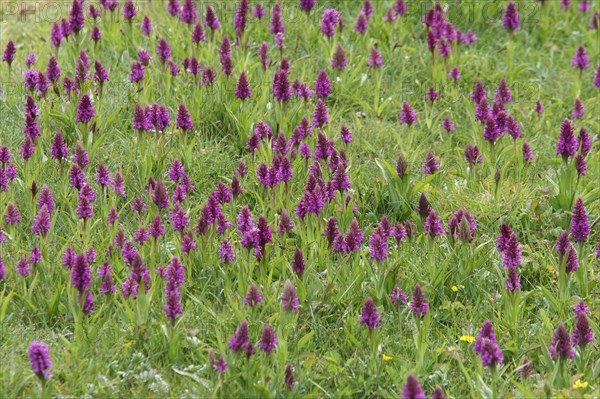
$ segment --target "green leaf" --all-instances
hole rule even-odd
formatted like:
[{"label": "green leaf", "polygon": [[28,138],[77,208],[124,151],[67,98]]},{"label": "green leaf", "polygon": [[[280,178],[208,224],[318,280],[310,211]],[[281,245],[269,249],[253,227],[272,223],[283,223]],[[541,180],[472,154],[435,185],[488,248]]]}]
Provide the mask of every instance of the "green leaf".
[{"label": "green leaf", "polygon": [[302,351],[304,347],[310,343],[315,333],[314,331],[311,331],[306,334],[298,341],[297,346],[297,350],[298,352]]}]

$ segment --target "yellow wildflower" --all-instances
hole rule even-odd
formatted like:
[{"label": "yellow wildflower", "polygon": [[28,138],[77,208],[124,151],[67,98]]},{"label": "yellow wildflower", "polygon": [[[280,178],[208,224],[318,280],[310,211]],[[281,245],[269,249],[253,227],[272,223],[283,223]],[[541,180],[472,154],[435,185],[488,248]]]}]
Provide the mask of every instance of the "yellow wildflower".
[{"label": "yellow wildflower", "polygon": [[588,384],[587,382],[583,382],[579,379],[573,384],[573,388],[576,389],[585,388],[589,385]]},{"label": "yellow wildflower", "polygon": [[454,284],[451,288],[451,289],[453,292],[457,292],[459,288],[455,285]]},{"label": "yellow wildflower", "polygon": [[464,335],[460,337],[460,341],[467,342],[467,343],[471,343],[475,341],[475,338],[473,336],[469,335]]},{"label": "yellow wildflower", "polygon": [[388,356],[384,354],[382,356],[384,361],[387,361],[392,360],[393,357],[392,356]]}]

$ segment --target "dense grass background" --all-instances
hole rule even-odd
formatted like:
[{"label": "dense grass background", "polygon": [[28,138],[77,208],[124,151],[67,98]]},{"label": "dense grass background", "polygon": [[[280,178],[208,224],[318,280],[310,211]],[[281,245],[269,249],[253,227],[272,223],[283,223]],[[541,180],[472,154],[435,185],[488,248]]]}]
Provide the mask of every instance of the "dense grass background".
[{"label": "dense grass background", "polygon": [[[120,211],[123,230],[130,236],[157,211],[144,196],[150,212],[141,221],[129,210],[132,199],[144,193],[148,177],[164,178],[173,159],[180,158],[196,187],[185,205],[192,226],[218,181],[229,183],[240,160],[247,162],[250,172],[242,183],[245,195],[223,208],[231,222],[244,204],[276,226],[278,206],[294,211],[308,176],[303,160],[296,159],[288,197],[280,191],[274,208],[254,177],[260,162],[270,162],[270,150],[262,150],[254,157],[243,148],[258,119],[290,135],[303,116],[311,117],[315,102],[290,101],[283,115],[271,94],[271,82],[281,58],[267,29],[273,2],[262,2],[268,16],[261,22],[249,17],[246,50],[232,46],[235,79],[220,76],[212,89],[196,87],[189,76],[170,77],[153,58],[141,91],[128,82],[130,69],[140,47],[156,58],[156,45],[162,36],[170,43],[175,63],[193,55],[219,73],[218,47],[224,35],[233,36],[234,2],[212,2],[222,25],[213,43],[204,42],[197,49],[190,41],[191,29],[166,14],[166,1],[136,2],[138,14],[131,27],[123,21],[120,9],[97,22],[104,38],[96,48],[89,39],[92,20],[76,40],[72,37],[55,53],[49,43],[51,23],[68,17],[69,4],[48,2],[2,2],[0,48],[11,38],[17,46],[17,58],[9,76],[6,64],[0,65],[0,144],[8,146],[16,158],[23,138],[25,91],[22,84],[25,55],[36,52],[38,69],[44,69],[51,54],[56,54],[63,75],[73,75],[80,49],[105,66],[111,78],[101,97],[93,96],[98,134],[87,148],[91,161],[85,172],[90,183],[99,162],[125,175],[127,199],[112,196],[95,204],[95,219],[83,237],[75,212],[78,194],[69,188],[66,173],[48,158],[51,140],[57,130],[67,138],[71,155],[82,129],[74,123],[77,102],[66,103],[49,94],[49,100],[37,101],[41,109],[38,151],[26,165],[18,159],[19,176],[9,191],[0,195],[2,213],[10,201],[18,205],[24,221],[0,248],[8,270],[6,282],[0,284],[0,396],[40,396],[40,388],[28,367],[27,348],[32,339],[48,343],[54,366],[48,394],[60,396],[138,397],[399,397],[408,372],[415,374],[428,394],[439,384],[448,397],[496,397],[599,396],[600,358],[594,345],[584,362],[570,362],[568,386],[556,385],[547,348],[557,324],[562,320],[571,332],[575,320],[570,308],[583,299],[590,307],[590,322],[597,337],[599,307],[598,262],[593,253],[599,237],[600,159],[598,148],[600,90],[592,88],[593,72],[600,62],[599,32],[588,29],[592,13],[579,14],[575,3],[566,14],[553,1],[543,7],[531,1],[518,1],[522,28],[511,38],[502,27],[501,16],[506,2],[443,2],[449,20],[461,31],[474,30],[479,41],[452,53],[446,65],[438,58],[432,67],[421,18],[433,2],[408,3],[409,13],[392,25],[382,20],[390,1],[373,1],[374,15],[364,38],[352,30],[361,5],[358,1],[321,1],[308,18],[293,1],[283,1],[286,47],[283,54],[291,66],[290,80],[299,79],[312,86],[320,69],[327,70],[334,92],[327,102],[331,123],[325,130],[331,140],[344,124],[354,133],[354,142],[346,148],[358,222],[368,238],[384,213],[393,223],[413,219],[422,233],[422,223],[415,209],[422,191],[445,224],[453,212],[463,207],[476,217],[478,228],[474,242],[453,244],[445,237],[432,244],[421,234],[380,265],[369,259],[368,248],[349,258],[331,254],[321,239],[314,241],[316,218],[304,223],[294,217],[296,233],[285,238],[275,234],[267,257],[247,278],[259,286],[264,301],[255,311],[242,306],[245,292],[237,273],[256,262],[237,245],[237,262],[222,266],[216,251],[220,241],[215,232],[197,239],[197,250],[189,257],[182,256],[177,237],[170,232],[155,254],[147,244],[139,250],[152,274],[149,294],[136,300],[96,295],[96,310],[86,318],[73,306],[75,293],[59,257],[69,243],[80,253],[93,244],[101,260],[118,230],[103,223],[111,205]],[[573,122],[577,132],[583,125],[594,139],[586,177],[569,185],[575,197],[583,197],[593,229],[589,240],[579,250],[580,261],[588,270],[589,285],[582,287],[573,280],[568,301],[558,301],[557,277],[559,265],[553,246],[560,231],[568,229],[573,200],[557,205],[558,181],[565,174],[555,148],[562,119],[570,117],[575,97],[581,98],[587,109],[584,119]],[[482,79],[490,97],[505,77],[515,99],[509,106],[536,158],[533,166],[522,163],[521,141],[503,137],[496,149],[496,163],[474,117],[470,93],[476,79]],[[517,232],[523,253],[521,306],[516,326],[507,312],[501,256],[494,246],[502,220]],[[152,133],[142,138],[132,131],[135,103],[167,105],[174,125],[180,102],[189,108],[196,131],[185,136],[171,127],[157,143]],[[398,311],[387,297],[395,284],[409,294],[417,282],[423,286],[431,306],[425,360],[417,366],[413,333],[414,320],[404,306]],[[153,270],[179,255],[186,267],[182,317],[172,329],[163,313],[163,284]],[[247,362],[227,349],[227,342],[243,318],[249,322],[251,340],[257,341],[264,322],[277,327],[279,350],[268,359],[261,352]],[[493,322],[505,360],[495,387],[469,344],[458,339],[465,334],[475,336],[486,318]],[[29,189],[33,181],[51,188],[58,206],[51,233],[43,242],[29,233],[35,211]],[[415,188],[399,204],[383,170],[385,161],[393,166],[400,153],[406,154]],[[329,44],[319,32],[322,10],[332,7],[339,9],[346,27]],[[373,296],[382,316],[381,328],[371,337],[357,322],[366,296]],[[43,250],[43,261],[35,277],[21,278],[13,267],[35,244]],[[293,279],[302,302],[297,316],[283,312],[279,299],[285,279]],[[224,355],[230,366],[223,384],[206,363],[209,347]],[[485,159],[475,173],[468,173],[462,152],[468,141],[479,146]],[[242,69],[248,72],[253,98],[243,103],[234,97],[235,83]],[[339,42],[348,54],[348,68],[340,73],[329,68],[330,56]],[[580,76],[570,65],[579,44],[588,50],[591,67]],[[404,99],[416,109],[419,125],[408,128],[397,120]],[[307,268],[301,280],[289,268],[296,245],[304,250]],[[422,176],[421,166],[430,148],[442,166],[433,177]],[[368,50],[376,45],[381,52],[385,68],[373,73],[367,66]],[[268,43],[272,66],[264,73],[255,54],[262,40]],[[129,273],[120,256],[110,258],[118,288]],[[294,367],[297,384],[290,394],[284,386],[283,369],[290,362]],[[523,381],[516,370],[526,354],[537,374]],[[341,216],[333,203],[322,216],[337,215],[345,230],[353,216],[347,212]],[[142,15],[149,15],[155,29],[148,39],[140,34]],[[431,84],[441,93],[432,109],[423,97]],[[456,124],[456,133],[450,136],[439,125],[445,116]],[[463,78],[454,84],[446,77],[452,65],[459,68]],[[545,108],[541,118],[533,110],[537,99]],[[498,167],[502,175],[495,191],[494,174]],[[584,388],[571,387],[579,379],[590,384]],[[198,2],[201,17],[207,2]]]}]

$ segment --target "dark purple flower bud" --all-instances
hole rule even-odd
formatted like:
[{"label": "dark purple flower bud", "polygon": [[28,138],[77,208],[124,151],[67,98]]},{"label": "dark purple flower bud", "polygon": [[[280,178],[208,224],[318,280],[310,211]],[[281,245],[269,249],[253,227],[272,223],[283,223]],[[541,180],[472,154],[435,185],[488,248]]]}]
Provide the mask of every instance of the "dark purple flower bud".
[{"label": "dark purple flower bud", "polygon": [[395,286],[392,291],[390,295],[390,296],[391,301],[398,306],[400,302],[406,302],[406,297],[401,288],[397,286]]},{"label": "dark purple flower bud", "polygon": [[449,71],[448,78],[451,80],[457,81],[461,80],[461,74],[460,70],[456,67],[453,67],[450,72]]},{"label": "dark purple flower bud", "polygon": [[531,148],[528,143],[524,141],[522,146],[523,160],[529,163],[532,163],[534,160],[533,154]]},{"label": "dark purple flower bud", "polygon": [[21,257],[17,263],[16,268],[17,272],[22,276],[28,276],[30,272],[30,266],[28,261],[26,257],[24,256],[22,257]]},{"label": "dark purple flower bud", "polygon": [[291,93],[287,71],[280,70],[275,73],[275,77],[274,77],[272,89],[273,95],[277,101],[283,102],[287,102],[291,97]]},{"label": "dark purple flower bud", "polygon": [[84,21],[83,0],[73,0],[72,7],[71,6],[69,25],[70,30],[76,34],[84,28]]},{"label": "dark purple flower bud", "polygon": [[63,35],[63,31],[62,30],[58,23],[55,22],[52,27],[51,32],[51,42],[54,47],[59,48],[62,42]]},{"label": "dark purple flower bud", "polygon": [[167,10],[170,16],[175,16],[179,15],[180,9],[179,3],[178,0],[170,0],[168,1]]},{"label": "dark purple flower bud", "polygon": [[112,268],[108,262],[104,262],[104,264],[98,269],[98,273],[97,277],[102,280],[102,284],[100,288],[100,293],[108,295],[116,292],[116,288],[112,280]]},{"label": "dark purple flower bud", "polygon": [[519,15],[516,8],[515,4],[511,1],[507,6],[503,15],[503,25],[505,29],[512,33],[512,32],[516,31],[519,27]]},{"label": "dark purple flower bud", "polygon": [[374,330],[372,329],[380,327],[379,314],[372,298],[368,297],[365,301],[362,311],[359,324],[367,326],[369,330]]},{"label": "dark purple flower bud", "polygon": [[238,328],[232,337],[229,342],[229,347],[232,351],[236,352],[241,350],[243,345],[249,341],[247,322],[244,320]]},{"label": "dark purple flower bud", "polygon": [[39,210],[34,219],[34,222],[32,228],[33,234],[45,237],[49,230],[51,225],[50,214],[48,207],[44,204]]},{"label": "dark purple flower bud", "polygon": [[562,321],[558,326],[554,333],[553,338],[549,346],[549,353],[553,361],[563,360],[563,361],[574,358],[574,351],[570,341],[568,333]]},{"label": "dark purple flower bud", "polygon": [[165,63],[170,59],[171,55],[171,49],[167,41],[163,38],[161,38],[157,47],[157,55],[159,56],[159,60],[164,64]]},{"label": "dark purple flower bud", "polygon": [[113,207],[112,207],[109,212],[106,219],[108,224],[113,225],[119,218],[118,214],[115,208]]},{"label": "dark purple flower bud", "polygon": [[405,15],[407,11],[407,7],[403,0],[397,0],[394,6],[394,10],[398,16],[402,17],[401,16]]},{"label": "dark purple flower bud", "polygon": [[402,179],[405,175],[408,169],[408,162],[405,157],[403,153],[400,153],[400,155],[397,161],[396,171],[398,176]]},{"label": "dark purple flower bud", "polygon": [[67,20],[63,18],[61,21],[61,28],[60,26],[61,32],[61,37],[67,39],[68,41],[68,38],[72,32],[72,30],[70,24]]},{"label": "dark purple flower bud", "polygon": [[315,94],[318,98],[325,99],[330,95],[332,90],[329,79],[325,70],[321,70],[318,75],[317,79],[315,83]]},{"label": "dark purple flower bud", "polygon": [[385,15],[383,19],[384,22],[388,23],[392,23],[396,21],[397,17],[396,13],[392,7],[390,5],[387,10]]},{"label": "dark purple flower bud", "polygon": [[149,230],[148,230],[151,236],[152,235],[155,241],[160,237],[165,235],[164,229],[164,225],[159,214],[157,214],[150,225]]},{"label": "dark purple flower bud", "polygon": [[579,176],[586,176],[587,166],[585,159],[582,154],[578,154],[576,158],[575,159],[575,164],[576,170]]},{"label": "dark purple flower bud", "polygon": [[586,315],[587,317],[588,313],[588,307],[583,300],[578,303],[578,304],[574,306],[573,311],[575,315],[582,313]]},{"label": "dark purple flower bud", "polygon": [[434,210],[430,209],[429,213],[424,223],[425,234],[429,236],[432,240],[436,237],[443,235],[443,230],[440,222]]},{"label": "dark purple flower bud", "polygon": [[424,175],[430,175],[435,173],[439,170],[439,166],[440,166],[435,157],[435,156],[432,151],[429,151],[426,157],[423,167],[423,171]]},{"label": "dark purple flower bud", "polygon": [[108,73],[102,64],[98,61],[95,62],[95,67],[94,80],[100,84],[102,86],[105,82],[109,80],[109,78]]},{"label": "dark purple flower bud", "polygon": [[368,63],[369,68],[376,69],[380,68],[383,66],[382,59],[381,55],[376,47],[372,47],[370,51],[368,60],[367,65]]},{"label": "dark purple flower bud", "polygon": [[56,58],[53,56],[51,56],[48,62],[46,73],[47,78],[51,83],[55,85],[60,81],[61,71],[60,67],[58,65]]},{"label": "dark purple flower bud", "polygon": [[137,17],[137,11],[134,4],[132,0],[128,0],[125,4],[123,10],[123,16],[126,21],[131,24],[132,20],[136,15]]},{"label": "dark purple flower bud", "polygon": [[487,95],[485,89],[481,80],[477,80],[475,84],[470,97],[473,102],[477,105],[481,103],[481,102]]},{"label": "dark purple flower bud", "polygon": [[579,71],[581,72],[589,67],[588,55],[584,47],[583,46],[579,46],[573,58],[572,63],[573,68],[581,70]]},{"label": "dark purple flower bud", "polygon": [[206,11],[204,26],[211,29],[213,32],[218,29],[219,29],[220,25],[220,23],[215,14],[214,11],[210,5],[208,5]]},{"label": "dark purple flower bud", "polygon": [[570,120],[564,119],[563,123],[562,123],[556,150],[556,155],[562,155],[564,162],[570,157],[574,157],[577,150],[578,146]]},{"label": "dark purple flower bud", "polygon": [[432,399],[445,399],[445,397],[442,390],[439,386],[436,386],[431,396]]},{"label": "dark purple flower bud", "polygon": [[212,366],[214,370],[218,372],[222,377],[225,372],[226,372],[228,368],[228,364],[227,363],[224,359],[223,356],[220,356],[219,360]]},{"label": "dark purple flower bud", "polygon": [[369,244],[370,250],[370,259],[375,260],[380,263],[386,259],[388,254],[387,237],[380,227],[375,229],[370,238]]},{"label": "dark purple flower bud", "polygon": [[429,308],[429,305],[420,285],[417,283],[414,290],[412,294],[412,299],[409,305],[409,309],[416,315],[420,317],[424,317],[427,313]]},{"label": "dark purple flower bud", "polygon": [[582,200],[580,196],[576,201],[573,209],[571,223],[571,234],[575,240],[579,243],[588,239],[590,232],[588,221],[588,215]]},{"label": "dark purple flower bud", "polygon": [[89,163],[89,158],[87,153],[80,143],[77,143],[74,155],[73,156],[73,162],[78,165],[81,169],[84,169]]},{"label": "dark purple flower bud", "polygon": [[130,82],[133,83],[138,83],[144,80],[145,74],[145,70],[141,63],[137,62],[133,62],[130,77]]},{"label": "dark purple flower bud", "polygon": [[483,162],[483,156],[481,155],[477,146],[473,146],[469,141],[466,146],[464,152],[465,158],[469,165],[472,167]]},{"label": "dark purple flower bud", "polygon": [[180,18],[183,23],[190,25],[194,24],[197,18],[197,10],[194,4],[193,0],[184,0],[183,6],[181,10]]},{"label": "dark purple flower bud", "polygon": [[29,346],[28,354],[31,368],[34,374],[43,381],[49,380],[52,376],[49,370],[52,368],[52,364],[47,346],[42,342],[32,341]]},{"label": "dark purple flower bud", "polygon": [[427,217],[431,211],[431,208],[429,203],[426,197],[425,193],[421,193],[419,200],[419,203],[417,209],[418,214],[423,218],[427,218]]},{"label": "dark purple flower bud", "polygon": [[287,311],[291,311],[298,312],[299,308],[299,303],[295,288],[293,284],[290,280],[287,280],[284,286],[283,292],[281,296],[281,300],[284,308]]},{"label": "dark purple flower bud", "polygon": [[[76,123],[82,123],[87,124],[95,116],[95,112],[90,99],[88,95],[84,94],[81,99],[78,106],[77,112]],[[75,0],[76,3],[79,0]]]},{"label": "dark purple flower bud", "polygon": [[257,53],[259,55],[263,69],[264,70],[266,70],[269,64],[268,61],[268,57],[267,53],[268,49],[268,46],[266,42],[262,42],[262,43]]},{"label": "dark purple flower bud", "polygon": [[586,130],[586,129],[582,127],[579,134],[578,139],[578,148],[580,148],[581,154],[585,157],[590,152],[592,145],[589,135]]},{"label": "dark purple flower bud", "polygon": [[411,374],[409,374],[406,381],[405,385],[404,385],[401,398],[404,399],[425,399],[425,395],[416,377]]},{"label": "dark purple flower bud", "polygon": [[505,285],[505,289],[508,293],[509,292],[519,291],[521,286],[520,281],[517,270],[517,267],[513,265],[509,265],[508,267],[508,271],[506,280]]},{"label": "dark purple flower bud", "polygon": [[90,287],[92,281],[91,274],[86,257],[82,254],[78,254],[71,269],[71,277],[73,286],[81,293]]},{"label": "dark purple flower bud", "polygon": [[573,273],[577,271],[579,266],[577,254],[575,249],[571,243],[569,243],[567,250],[566,258],[565,267],[567,273]]},{"label": "dark purple flower bud", "polygon": [[512,233],[506,242],[505,245],[502,258],[503,266],[505,269],[509,269],[510,266],[514,266],[516,267],[521,265],[521,251],[519,242],[518,242],[516,234]]},{"label": "dark purple flower bud", "polygon": [[246,73],[245,71],[242,71],[236,86],[236,90],[235,94],[237,98],[243,100],[247,99],[251,97],[251,92],[249,84]]},{"label": "dark purple flower bud", "polygon": [[184,104],[180,104],[178,111],[177,122],[176,126],[181,129],[184,134],[189,131],[193,131],[193,126],[191,118],[189,113],[187,109]]},{"label": "dark purple flower bud", "polygon": [[294,259],[292,262],[292,270],[297,274],[299,278],[302,278],[302,275],[304,271],[305,266],[304,261],[303,254],[300,248],[297,247],[295,251]]},{"label": "dark purple flower bud", "polygon": [[201,42],[205,41],[205,36],[204,31],[200,22],[196,23],[195,27],[192,33],[192,43],[196,44],[197,45]]},{"label": "dark purple flower bud", "polygon": [[149,16],[144,16],[141,27],[142,33],[144,36],[148,37],[151,33],[153,29],[151,20],[147,17]]},{"label": "dark purple flower bud", "polygon": [[404,100],[400,116],[400,122],[409,126],[409,127],[413,125],[416,121],[416,116],[414,111],[406,100],[405,102]]},{"label": "dark purple flower bud", "polygon": [[360,35],[364,35],[366,32],[369,26],[369,22],[367,17],[364,12],[361,11],[358,16],[356,21],[354,29],[356,33]]},{"label": "dark purple flower bud", "polygon": [[324,125],[329,124],[329,118],[327,108],[324,102],[320,98],[315,107],[313,115],[313,126],[317,128],[322,128]]},{"label": "dark purple flower bud", "polygon": [[335,26],[341,23],[340,16],[337,10],[333,9],[326,9],[323,13],[321,24],[320,28],[323,35],[329,38],[335,36]]},{"label": "dark purple flower bud", "polygon": [[[33,140],[41,136],[41,132],[37,123],[37,122],[31,115],[27,115],[24,128],[24,132],[27,138],[28,138],[33,142],[30,144],[36,144]],[[30,156],[25,157],[22,152],[23,159],[29,159]],[[31,151],[36,146],[26,149]],[[29,145],[30,143],[26,144]]]},{"label": "dark purple flower bud", "polygon": [[32,157],[35,152],[36,147],[35,143],[31,137],[36,138],[29,134],[25,137],[25,138],[24,142],[20,149],[20,155],[23,160],[26,161]]},{"label": "dark purple flower bud", "polygon": [[576,314],[576,322],[573,333],[571,339],[573,346],[579,347],[583,347],[594,342],[594,335],[591,329],[585,312],[580,312]]},{"label": "dark purple flower bud", "polygon": [[582,101],[578,98],[576,98],[573,109],[572,116],[573,119],[581,119],[583,116],[585,112],[585,108]]},{"label": "dark purple flower bud", "polygon": [[34,246],[30,253],[29,258],[29,263],[30,263],[32,267],[40,263],[42,259],[42,257],[41,253],[37,247],[38,246]]},{"label": "dark purple flower bud", "polygon": [[102,37],[102,34],[97,26],[96,27],[95,25],[90,34],[90,40],[94,41],[95,45],[96,44],[101,41]]},{"label": "dark purple flower bud", "polygon": [[262,331],[260,339],[258,344],[259,348],[265,352],[268,356],[277,346],[278,341],[274,329],[267,324],[265,324]]},{"label": "dark purple flower bud", "polygon": [[266,13],[262,5],[263,4],[257,4],[254,9],[253,12],[253,17],[259,20],[263,20],[262,19],[266,14]]},{"label": "dark purple flower bud", "polygon": [[280,3],[275,3],[272,13],[271,19],[270,34],[276,35],[279,33],[284,33],[284,25],[282,11],[282,7]]},{"label": "dark purple flower bud", "polygon": [[334,53],[332,57],[331,64],[332,69],[336,69],[341,72],[342,71],[347,67],[346,55],[344,50],[343,49],[340,44],[338,44]]},{"label": "dark purple flower bud", "polygon": [[258,303],[262,302],[262,298],[260,295],[258,288],[253,284],[249,288],[244,300],[245,304],[249,306],[255,307]]}]

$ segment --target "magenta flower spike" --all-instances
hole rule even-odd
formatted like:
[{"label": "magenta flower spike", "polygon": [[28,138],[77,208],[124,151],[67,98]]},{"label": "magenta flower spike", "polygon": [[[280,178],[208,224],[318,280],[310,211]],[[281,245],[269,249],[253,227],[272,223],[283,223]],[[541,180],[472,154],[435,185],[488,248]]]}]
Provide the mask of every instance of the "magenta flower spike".
[{"label": "magenta flower spike", "polygon": [[48,348],[46,344],[42,342],[32,341],[29,346],[28,352],[30,365],[32,370],[35,375],[43,381],[49,380],[52,376],[49,370],[52,368],[52,364]]},{"label": "magenta flower spike", "polygon": [[81,99],[78,106],[77,113],[76,122],[85,124],[89,123],[91,119],[95,116],[95,111],[91,102],[90,97],[86,94],[84,94]]},{"label": "magenta flower spike", "polygon": [[148,16],[144,16],[141,27],[142,33],[145,37],[148,37],[151,33],[153,29],[151,20],[150,20]]},{"label": "magenta flower spike", "polygon": [[417,119],[416,120],[416,115],[414,111],[407,101],[404,101],[403,104],[400,116],[400,122],[409,126],[409,127],[416,123]]},{"label": "magenta flower spike", "polygon": [[589,68],[588,54],[583,46],[579,46],[573,58],[572,63],[573,68],[578,69],[580,73],[580,74],[585,70]]},{"label": "magenta flower spike", "polygon": [[425,317],[429,309],[429,305],[421,287],[421,286],[417,283],[412,294],[412,298],[409,305],[409,309],[418,317]]},{"label": "magenta flower spike", "polygon": [[580,196],[576,201],[572,212],[571,227],[571,234],[577,243],[580,243],[587,240],[590,233],[590,229],[588,221],[588,215],[582,200]]},{"label": "magenta flower spike", "polygon": [[176,127],[181,129],[184,134],[188,132],[193,132],[193,126],[190,114],[184,104],[180,104],[178,111]]},{"label": "magenta flower spike", "polygon": [[565,163],[569,157],[574,157],[578,147],[578,144],[574,134],[573,128],[570,120],[564,119],[561,126],[559,137],[556,150],[556,155],[561,155]]},{"label": "magenta flower spike", "polygon": [[242,71],[236,86],[236,90],[235,94],[237,98],[241,100],[245,100],[251,97],[251,92],[249,84],[246,73],[245,71]]},{"label": "magenta flower spike", "polygon": [[409,374],[406,381],[405,385],[403,387],[401,399],[425,399],[425,394],[421,387],[417,378],[410,374]]},{"label": "magenta flower spike", "polygon": [[561,321],[555,331],[551,342],[548,350],[551,357],[553,361],[557,361],[562,360],[562,361],[571,360],[574,358],[574,352],[569,335],[563,323]]},{"label": "magenta flower spike", "polygon": [[517,11],[516,5],[511,1],[507,6],[503,15],[503,24],[504,28],[508,30],[511,34],[519,28],[519,15]]},{"label": "magenta flower spike", "polygon": [[269,355],[272,351],[276,349],[278,341],[275,332],[272,327],[267,324],[265,324],[262,331],[258,346],[261,350],[265,352],[266,355]]},{"label": "magenta flower spike", "polygon": [[379,312],[378,312],[373,300],[370,296],[365,301],[360,318],[359,324],[367,326],[370,331],[376,328],[380,327]]},{"label": "magenta flower spike", "polygon": [[381,54],[380,53],[376,47],[372,47],[369,54],[368,63],[369,68],[373,69],[377,69],[382,67],[383,66]]}]

